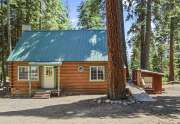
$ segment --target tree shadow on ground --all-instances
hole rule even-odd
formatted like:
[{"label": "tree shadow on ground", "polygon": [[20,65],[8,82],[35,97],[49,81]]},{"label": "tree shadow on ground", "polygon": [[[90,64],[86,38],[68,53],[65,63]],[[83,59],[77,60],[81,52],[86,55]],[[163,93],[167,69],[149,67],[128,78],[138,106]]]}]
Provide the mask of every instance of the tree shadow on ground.
[{"label": "tree shadow on ground", "polygon": [[99,104],[92,99],[84,100],[68,104],[62,104],[49,106],[40,108],[24,110],[17,111],[1,112],[0,111],[0,116],[31,116],[42,117],[52,119],[69,119],[77,117],[86,118],[86,117],[99,118],[104,118],[108,117],[113,118],[135,118],[140,117],[140,114],[151,115],[157,116],[161,118],[167,118],[179,119],[178,114],[180,114],[180,97],[174,96],[158,96],[160,97],[156,97],[157,101],[158,102],[153,102],[134,104],[126,106],[124,106],[116,104],[109,104],[105,103]]}]

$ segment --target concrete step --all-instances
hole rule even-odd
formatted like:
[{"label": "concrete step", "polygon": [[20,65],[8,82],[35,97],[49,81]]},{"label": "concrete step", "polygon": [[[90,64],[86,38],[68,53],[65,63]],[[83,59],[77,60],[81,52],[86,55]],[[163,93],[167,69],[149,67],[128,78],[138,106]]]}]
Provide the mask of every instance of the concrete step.
[{"label": "concrete step", "polygon": [[49,93],[50,95],[51,91],[37,91],[34,93],[38,94]]},{"label": "concrete step", "polygon": [[52,93],[35,93],[34,96],[35,94],[39,95],[50,94]]},{"label": "concrete step", "polygon": [[51,95],[51,92],[47,91],[39,91],[35,92],[35,93],[32,98],[37,99],[49,99]]},{"label": "concrete step", "polygon": [[50,94],[34,94],[34,96],[50,96]]}]

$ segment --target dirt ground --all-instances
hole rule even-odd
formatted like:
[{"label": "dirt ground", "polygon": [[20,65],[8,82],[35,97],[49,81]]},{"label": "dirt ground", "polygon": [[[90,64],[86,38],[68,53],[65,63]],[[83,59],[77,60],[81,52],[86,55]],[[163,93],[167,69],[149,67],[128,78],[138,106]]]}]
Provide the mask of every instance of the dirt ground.
[{"label": "dirt ground", "polygon": [[16,99],[0,98],[0,124],[121,124],[180,124],[180,85],[169,85],[165,86],[165,92],[161,95],[155,95],[153,96],[158,102],[138,103],[126,106],[117,105],[117,104],[112,105],[107,103],[98,104],[94,99],[101,97],[103,96],[98,95],[92,95],[72,96],[56,98],[48,99]]}]

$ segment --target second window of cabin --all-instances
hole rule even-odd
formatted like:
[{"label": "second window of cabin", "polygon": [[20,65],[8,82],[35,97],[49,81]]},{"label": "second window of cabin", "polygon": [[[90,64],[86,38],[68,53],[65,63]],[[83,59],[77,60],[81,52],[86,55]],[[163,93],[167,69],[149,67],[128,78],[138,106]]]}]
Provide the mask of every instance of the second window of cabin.
[{"label": "second window of cabin", "polygon": [[104,81],[105,79],[105,67],[103,66],[90,66],[90,81]]}]

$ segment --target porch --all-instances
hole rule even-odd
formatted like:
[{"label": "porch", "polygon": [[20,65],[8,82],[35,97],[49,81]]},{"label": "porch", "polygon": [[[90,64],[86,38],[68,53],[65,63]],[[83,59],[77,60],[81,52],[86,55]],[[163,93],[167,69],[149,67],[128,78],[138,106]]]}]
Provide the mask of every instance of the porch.
[{"label": "porch", "polygon": [[35,99],[47,99],[52,97],[56,97],[60,95],[60,89],[58,92],[58,89],[37,89],[31,92],[34,92],[32,94],[32,98]]},{"label": "porch", "polygon": [[[60,65],[63,63],[59,62],[30,62],[29,65],[29,72],[28,89],[28,94],[34,98],[50,98],[50,97],[55,95],[56,93],[56,96],[60,96]],[[38,76],[40,85],[38,89],[33,89],[32,84],[32,79],[31,81],[34,72],[33,72],[31,68],[36,67],[37,67],[38,69]]]}]

